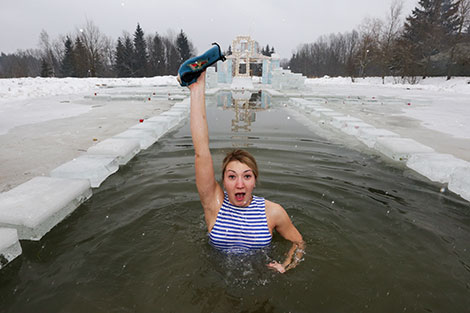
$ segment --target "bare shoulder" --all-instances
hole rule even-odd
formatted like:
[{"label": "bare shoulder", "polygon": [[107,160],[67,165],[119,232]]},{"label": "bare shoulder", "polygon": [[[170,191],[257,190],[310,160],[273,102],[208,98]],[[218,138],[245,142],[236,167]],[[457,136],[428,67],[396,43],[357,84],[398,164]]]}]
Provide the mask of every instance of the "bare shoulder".
[{"label": "bare shoulder", "polygon": [[280,205],[277,203],[270,201],[266,199],[265,198],[265,202],[266,210],[273,211],[273,212],[284,211],[284,208]]},{"label": "bare shoulder", "polygon": [[274,202],[267,200],[265,200],[265,205],[267,217],[275,224],[278,224],[279,222],[287,217],[288,218],[287,212],[285,210],[282,206]]},{"label": "bare shoulder", "polygon": [[265,204],[266,210],[266,214],[271,233],[274,228],[279,233],[286,239],[299,244],[303,240],[301,235],[297,229],[293,224],[289,216],[283,207],[277,203],[266,200]]}]

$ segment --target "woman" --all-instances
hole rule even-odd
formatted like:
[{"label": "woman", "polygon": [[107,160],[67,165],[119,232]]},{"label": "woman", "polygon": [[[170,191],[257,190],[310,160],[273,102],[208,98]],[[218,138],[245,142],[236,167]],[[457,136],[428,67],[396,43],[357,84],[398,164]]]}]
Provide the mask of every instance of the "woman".
[{"label": "woman", "polygon": [[189,86],[191,101],[190,124],[195,153],[196,184],[204,211],[206,224],[208,229],[211,243],[217,248],[227,251],[240,251],[265,247],[270,244],[274,229],[286,239],[292,242],[292,247],[287,254],[287,259],[283,263],[271,262],[268,266],[282,273],[296,266],[303,255],[304,243],[301,235],[292,223],[286,212],[280,205],[252,194],[258,175],[258,171],[255,159],[247,152],[243,150],[236,150],[228,154],[224,160],[222,178],[225,192],[215,179],[212,156],[210,155],[208,128],[206,117],[205,92],[205,72],[200,75],[197,81]]}]

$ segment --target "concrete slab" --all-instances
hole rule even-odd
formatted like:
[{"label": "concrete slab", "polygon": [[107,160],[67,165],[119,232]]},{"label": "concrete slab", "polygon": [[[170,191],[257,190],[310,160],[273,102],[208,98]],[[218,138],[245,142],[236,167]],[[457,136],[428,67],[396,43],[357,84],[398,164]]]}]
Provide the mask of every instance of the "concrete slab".
[{"label": "concrete slab", "polygon": [[455,193],[460,195],[460,196],[470,202],[470,168],[465,167],[463,168],[459,168],[455,169],[453,173],[451,174],[450,179],[448,185],[448,189]]},{"label": "concrete slab", "polygon": [[426,153],[422,154],[414,154],[407,160],[406,164],[409,168],[430,179],[430,180],[442,183],[449,183],[452,173],[457,169],[462,167],[466,167],[470,168],[470,163],[463,160],[457,158],[452,155],[448,154],[430,153]]},{"label": "concrete slab", "polygon": [[99,187],[104,180],[117,171],[119,167],[117,158],[113,156],[84,154],[56,168],[50,172],[50,176],[53,177],[75,179],[86,179],[90,181],[91,187],[95,188]]},{"label": "concrete slab", "polygon": [[138,140],[140,145],[140,148],[144,150],[146,149],[155,143],[158,139],[158,138],[155,134],[155,132],[151,130],[139,129],[128,129],[128,130],[120,133],[112,137],[114,139],[131,139]]},{"label": "concrete slab", "polygon": [[138,140],[132,139],[123,139],[109,138],[89,148],[87,151],[88,154],[97,155],[105,155],[112,156],[116,157],[119,165],[124,165],[128,163],[140,150],[140,144]]},{"label": "concrete slab", "polygon": [[406,162],[413,154],[424,153],[430,153],[435,151],[433,149],[418,142],[412,139],[407,138],[395,137],[379,137],[376,141],[374,148],[386,156],[394,160],[399,161]]},{"label": "concrete slab", "polygon": [[13,228],[0,228],[0,270],[13,260],[20,255],[21,255],[22,251],[19,241],[18,237],[17,230]]},{"label": "concrete slab", "polygon": [[36,177],[4,193],[0,193],[0,227],[11,228],[15,228],[18,233],[18,238],[22,240],[39,240],[49,231],[77,208],[81,204],[92,196],[92,192],[89,181],[84,179],[67,179],[52,177]]}]

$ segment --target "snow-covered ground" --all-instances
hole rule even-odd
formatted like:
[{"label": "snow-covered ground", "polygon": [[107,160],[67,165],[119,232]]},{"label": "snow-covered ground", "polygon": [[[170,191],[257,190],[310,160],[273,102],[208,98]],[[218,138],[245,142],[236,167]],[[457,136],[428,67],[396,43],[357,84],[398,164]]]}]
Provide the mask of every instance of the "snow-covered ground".
[{"label": "snow-covered ground", "polygon": [[[135,79],[127,78],[120,79],[112,78],[38,78],[0,79],[0,143],[1,147],[0,158],[0,192],[8,190],[34,177],[46,175],[54,168],[77,157],[93,145],[126,130],[140,121],[157,115],[169,109],[176,101],[168,101],[168,92],[182,92],[174,76]],[[111,102],[110,95],[114,95]]]},{"label": "snow-covered ground", "polygon": [[[177,86],[177,82],[174,76],[161,76],[163,77],[141,78],[137,79],[131,78],[36,78],[0,79],[0,135],[5,134],[11,129],[18,126],[32,124],[62,118],[70,117],[82,114],[88,112],[92,106],[77,105],[68,97],[90,95],[98,91],[100,86],[117,87],[144,86]],[[61,102],[51,101],[52,97],[62,96]]]},{"label": "snow-covered ground", "polygon": [[[384,122],[393,115],[400,114],[418,121],[426,128],[447,134],[457,138],[470,138],[470,77],[455,77],[447,81],[445,77],[432,77],[421,80],[416,84],[410,84],[396,83],[401,79],[387,77],[383,85],[381,77],[356,78],[354,84],[349,77],[324,77],[316,79],[307,79],[306,83],[312,90],[325,95],[335,96],[352,97],[356,96],[365,98],[374,99],[386,105],[381,107],[377,105],[369,109],[379,114],[381,110],[385,113],[393,113],[383,115]],[[348,109],[360,111],[360,106],[353,108]],[[390,102],[397,104],[392,108]],[[395,108],[395,112],[388,111]]]}]

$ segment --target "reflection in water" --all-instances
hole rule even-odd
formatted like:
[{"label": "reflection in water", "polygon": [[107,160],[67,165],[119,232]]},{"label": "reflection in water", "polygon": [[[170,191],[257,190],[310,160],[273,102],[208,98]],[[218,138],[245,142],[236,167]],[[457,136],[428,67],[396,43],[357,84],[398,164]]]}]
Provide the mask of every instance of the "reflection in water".
[{"label": "reflection in water", "polygon": [[[256,116],[257,112],[269,109],[271,105],[271,97],[266,93],[262,91],[254,92],[243,90],[239,91],[232,91],[222,92],[217,95],[217,106],[222,108],[224,110],[234,110],[234,117],[231,121],[231,130],[233,134],[230,139],[234,139],[233,147],[245,147],[252,146],[248,140],[248,136],[241,135],[238,133],[249,133],[252,129],[252,125],[256,120]],[[245,142],[240,145],[240,141]],[[235,142],[239,142],[236,145]]]}]

